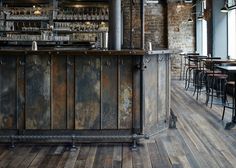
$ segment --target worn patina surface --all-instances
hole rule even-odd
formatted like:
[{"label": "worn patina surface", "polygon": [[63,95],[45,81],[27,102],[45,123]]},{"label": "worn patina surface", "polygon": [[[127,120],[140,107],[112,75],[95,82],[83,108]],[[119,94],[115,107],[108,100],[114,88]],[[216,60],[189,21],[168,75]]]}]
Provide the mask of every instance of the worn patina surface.
[{"label": "worn patina surface", "polygon": [[0,98],[0,128],[3,129],[15,129],[17,126],[16,120],[17,116],[17,111],[16,92],[17,87],[16,76],[17,69],[16,66],[16,58],[18,57],[11,56],[9,57],[0,57],[1,61],[0,72]]},{"label": "worn patina surface", "polygon": [[[142,63],[143,51],[132,51],[73,51],[35,51],[0,51],[0,123],[0,131],[4,129],[25,131],[30,130],[40,131],[44,130],[51,131],[79,131],[84,135],[88,135],[92,132],[97,134],[101,131],[113,131],[118,134],[122,131],[127,131],[139,133],[144,125],[146,133],[157,128],[158,123],[163,123],[167,119],[169,104],[169,62],[164,53],[162,56],[153,54],[144,57],[144,61]],[[143,93],[141,87],[144,82],[144,87]],[[146,100],[142,103],[142,96]],[[145,113],[141,113],[144,106]]]}]

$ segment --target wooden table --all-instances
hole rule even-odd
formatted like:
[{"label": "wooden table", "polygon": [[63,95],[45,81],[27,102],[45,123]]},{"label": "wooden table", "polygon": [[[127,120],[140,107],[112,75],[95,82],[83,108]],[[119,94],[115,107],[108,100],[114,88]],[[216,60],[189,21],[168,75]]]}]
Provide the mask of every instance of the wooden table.
[{"label": "wooden table", "polygon": [[[233,105],[234,103],[232,118],[231,122],[227,123],[225,127],[225,129],[230,129],[235,126],[236,122],[236,109],[235,100],[235,96],[233,96]],[[234,75],[234,77],[233,77],[236,84],[236,81],[236,66],[217,66],[217,68],[218,68]],[[236,85],[235,86],[234,91],[234,95],[236,95]]]}]

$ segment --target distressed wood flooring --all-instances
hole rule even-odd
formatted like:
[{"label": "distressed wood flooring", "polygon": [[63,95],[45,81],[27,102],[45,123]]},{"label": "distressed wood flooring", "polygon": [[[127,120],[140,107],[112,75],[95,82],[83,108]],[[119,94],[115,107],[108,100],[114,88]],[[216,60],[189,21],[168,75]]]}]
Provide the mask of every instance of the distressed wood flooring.
[{"label": "distressed wood flooring", "polygon": [[225,123],[229,121],[231,116],[230,110],[226,111],[225,121],[221,121],[222,107],[218,105],[214,105],[212,109],[204,105],[204,95],[202,94],[199,101],[196,101],[191,91],[184,91],[183,86],[183,81],[176,80],[172,82],[172,101],[171,106],[173,111],[178,118],[177,129],[169,129],[162,132],[149,140],[141,141],[137,151],[131,151],[128,144],[77,144],[78,150],[72,152],[62,145],[37,145],[23,144],[19,145],[13,150],[9,150],[6,144],[0,146],[0,167],[7,167],[11,168],[16,167],[22,168],[27,167],[33,168],[34,167],[45,168],[62,167],[71,168],[75,167],[82,168],[108,168],[112,167],[117,168],[165,168],[172,167],[179,168],[183,167],[204,168],[231,168],[236,167],[236,128],[229,130],[224,130]]}]

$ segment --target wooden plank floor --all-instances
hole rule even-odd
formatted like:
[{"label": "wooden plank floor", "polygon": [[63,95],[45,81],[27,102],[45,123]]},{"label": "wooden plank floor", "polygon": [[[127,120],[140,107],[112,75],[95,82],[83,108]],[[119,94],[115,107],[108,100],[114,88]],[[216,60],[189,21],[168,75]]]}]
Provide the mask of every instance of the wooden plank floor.
[{"label": "wooden plank floor", "polygon": [[82,168],[102,168],[107,167],[122,168],[165,168],[174,167],[179,168],[183,167],[204,168],[230,168],[236,167],[236,128],[231,130],[224,130],[225,123],[230,120],[231,113],[227,109],[225,120],[221,122],[222,107],[214,105],[212,109],[204,105],[204,95],[201,95],[200,101],[196,101],[191,91],[184,91],[183,86],[183,81],[172,81],[172,103],[171,105],[173,112],[178,116],[177,129],[169,129],[162,132],[149,140],[141,141],[137,151],[131,151],[128,144],[78,144],[78,150],[73,152],[69,151],[65,146],[57,145],[27,145],[25,144],[19,145],[13,150],[9,150],[7,145],[0,145],[0,167],[17,167],[21,168],[28,167],[41,167],[39,168],[62,167],[71,168],[75,167]]}]

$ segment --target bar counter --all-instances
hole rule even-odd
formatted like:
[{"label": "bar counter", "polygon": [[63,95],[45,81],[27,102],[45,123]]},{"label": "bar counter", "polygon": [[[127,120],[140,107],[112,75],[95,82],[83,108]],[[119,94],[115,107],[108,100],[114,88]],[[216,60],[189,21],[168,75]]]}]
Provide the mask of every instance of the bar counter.
[{"label": "bar counter", "polygon": [[160,50],[146,53],[142,50],[103,51],[95,50],[82,51],[78,50],[40,50],[36,51],[24,50],[0,50],[0,141],[48,140],[69,141],[114,141],[118,142],[131,141],[135,141],[140,138],[146,138],[167,127],[170,108],[170,56],[173,50]]}]

